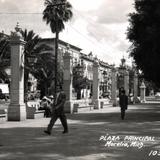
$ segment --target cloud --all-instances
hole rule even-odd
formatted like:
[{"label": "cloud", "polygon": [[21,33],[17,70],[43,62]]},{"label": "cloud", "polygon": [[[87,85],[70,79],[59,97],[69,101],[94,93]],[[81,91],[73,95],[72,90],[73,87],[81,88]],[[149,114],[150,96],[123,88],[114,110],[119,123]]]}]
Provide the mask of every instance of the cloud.
[{"label": "cloud", "polygon": [[44,7],[44,0],[34,0],[30,1],[30,0],[29,1],[15,0],[1,0],[0,5],[0,11],[3,12],[17,12],[15,13],[20,12],[42,12],[42,10]]},{"label": "cloud", "polygon": [[[80,1],[74,1],[73,5],[74,9],[73,8],[74,18],[70,24],[72,28],[72,31],[67,32],[68,36],[73,38],[69,39],[67,35],[66,37],[64,32],[63,35],[64,40],[67,40],[75,44],[75,45],[79,45],[86,53],[89,53],[89,51],[93,51],[93,55],[94,54],[98,55],[98,57],[110,63],[114,63],[119,64],[121,59],[123,55],[128,59],[128,55],[127,51],[130,44],[129,43],[126,38],[126,32],[128,24],[127,21],[127,17],[128,13],[132,12],[132,1],[134,0],[123,0],[119,1],[115,0],[103,0],[99,3],[96,3],[99,1],[94,1],[94,5],[93,6],[93,1],[87,1],[88,5],[85,2],[85,6],[81,6],[82,4],[84,5],[84,3]],[[89,5],[90,3],[91,7]]]},{"label": "cloud", "polygon": [[[87,33],[89,37],[95,39],[95,40],[97,44],[97,48],[99,48],[98,45],[102,46],[106,51],[108,55],[112,56],[112,60],[117,61],[114,63],[118,63],[119,59],[124,55],[128,58],[127,51],[130,44],[126,38],[126,32],[128,24],[127,21],[128,18],[127,15],[134,10],[132,4],[133,0],[123,0],[119,1],[115,0],[104,0],[98,8],[86,11],[82,13],[81,11],[77,11],[77,15],[82,18],[87,22]],[[99,52],[99,56],[103,58],[101,55],[102,53]]]},{"label": "cloud", "polygon": [[[0,12],[3,14],[0,14],[1,23],[0,28],[0,30],[4,30],[7,34],[10,34],[11,29],[13,32],[15,25],[16,27],[16,23],[19,22],[22,29],[27,28],[28,30],[32,30],[33,29],[37,34],[45,31],[46,29],[47,31],[47,25],[46,27],[45,22],[42,21],[42,14],[38,14],[43,12],[44,4],[44,0],[32,0],[27,1],[17,0],[1,0],[0,3]],[[15,13],[32,13],[30,14],[13,14]],[[31,14],[33,13],[38,13],[36,14]],[[10,13],[8,14],[5,13]],[[48,28],[49,30],[49,27]]]},{"label": "cloud", "polygon": [[98,16],[97,17],[97,23],[107,24],[112,23],[122,23],[127,21],[127,16],[133,9],[133,8],[132,4],[133,0],[119,0],[121,1],[113,0],[105,0],[97,10],[89,11],[89,14],[94,15]]},{"label": "cloud", "polygon": [[[102,59],[108,62],[113,62],[118,63],[123,54],[127,55],[127,51],[129,44],[126,38],[125,33],[128,25],[127,21],[127,17],[128,13],[132,12],[133,8],[132,4],[134,0],[93,0],[69,0],[73,7],[73,19],[66,25],[66,29],[60,34],[60,38],[66,41],[83,49],[87,54],[91,51]],[[39,34],[43,37],[54,37],[50,30],[50,27],[45,24],[42,20],[42,14],[30,14],[20,15],[14,14],[8,15],[4,14],[0,14],[1,23],[0,30],[3,30],[8,33],[13,30],[18,20],[21,27],[29,30],[33,29],[35,33]],[[11,12],[18,13],[22,12],[27,13],[42,13],[44,8],[44,0],[31,0],[27,1],[17,0],[0,0],[0,12]]]},{"label": "cloud", "polygon": [[105,0],[93,0],[95,1],[91,0],[69,0],[69,1],[72,5],[73,8],[82,12],[91,11],[89,10],[94,10],[100,7],[101,5]]}]

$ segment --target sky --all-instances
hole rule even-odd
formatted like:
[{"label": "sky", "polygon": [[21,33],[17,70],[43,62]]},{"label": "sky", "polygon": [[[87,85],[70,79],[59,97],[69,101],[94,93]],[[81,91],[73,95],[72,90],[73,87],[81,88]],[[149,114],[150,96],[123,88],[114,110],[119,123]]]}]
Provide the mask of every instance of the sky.
[{"label": "sky", "polygon": [[[60,39],[71,44],[75,45],[80,48],[81,48],[83,53],[88,54],[91,52],[100,59],[107,63],[111,64],[120,65],[120,59],[124,56],[126,59],[128,64],[132,61],[129,57],[128,49],[131,44],[129,42],[126,38],[127,27],[129,26],[128,19],[128,14],[133,12],[134,10],[133,4],[135,0],[71,0],[67,0],[72,4],[73,8],[72,10],[73,14],[73,18],[69,22],[65,24],[65,30],[60,33]],[[51,38],[55,35],[51,33],[50,28],[42,19],[42,13],[44,9],[44,0],[29,0],[25,1],[19,0],[0,0],[0,33],[2,30],[9,35],[11,30],[13,32],[17,22],[19,22],[21,28],[23,29],[27,28],[27,30],[34,30],[35,33],[40,35],[43,38]]]}]

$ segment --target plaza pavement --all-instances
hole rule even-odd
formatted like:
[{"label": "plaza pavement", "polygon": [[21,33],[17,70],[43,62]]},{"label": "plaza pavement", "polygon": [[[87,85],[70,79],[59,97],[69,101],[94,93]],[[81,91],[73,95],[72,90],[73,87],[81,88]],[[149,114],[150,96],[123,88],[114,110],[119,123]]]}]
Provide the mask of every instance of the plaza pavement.
[{"label": "plaza pavement", "polygon": [[[127,111],[126,118],[124,121],[120,119],[119,107],[106,106],[102,109],[98,110],[81,109],[78,114],[67,115],[68,119],[69,129],[69,134],[63,134],[61,133],[63,129],[59,121],[58,120],[53,130],[52,135],[50,136],[44,134],[43,131],[47,125],[50,119],[46,118],[32,120],[28,120],[21,122],[6,122],[0,124],[0,160],[156,160],[160,159],[160,104],[145,104],[141,105],[130,105]],[[146,138],[147,136],[152,138],[152,140],[140,141],[134,144],[134,145],[138,144],[139,146],[135,146],[130,145],[134,141],[127,141],[129,147],[121,146],[105,146],[105,144],[110,142],[110,138],[112,138],[112,142],[119,143],[117,142],[125,143],[124,138],[125,140],[126,136],[130,136],[137,137]],[[113,136],[119,136],[121,139],[113,139]],[[153,155],[149,156],[150,151],[154,151]],[[108,140],[104,138],[107,135]],[[139,145],[142,144],[143,146]]]}]

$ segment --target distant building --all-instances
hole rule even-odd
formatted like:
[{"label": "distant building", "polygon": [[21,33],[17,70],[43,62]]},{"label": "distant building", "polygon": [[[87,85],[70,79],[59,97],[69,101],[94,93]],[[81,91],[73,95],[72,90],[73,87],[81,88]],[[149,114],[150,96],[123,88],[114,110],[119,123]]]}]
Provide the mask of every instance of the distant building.
[{"label": "distant building", "polygon": [[[84,72],[84,76],[88,78],[90,82],[90,87],[83,90],[82,89],[82,93],[84,98],[88,98],[90,96],[92,88],[93,74],[93,64],[95,57],[91,51],[88,55],[81,52],[82,50],[82,49],[78,47],[68,43],[61,40],[59,40],[59,50],[58,59],[61,63],[63,65],[63,57],[65,53],[66,52],[70,52],[73,58],[72,61],[73,66],[75,66],[79,64],[85,66]],[[114,67],[107,63],[100,60],[99,59],[99,64],[100,66],[99,71],[100,91],[101,97],[110,95],[111,93],[111,69]],[[40,44],[46,44],[53,48],[53,54],[55,53],[54,51],[55,39],[53,38],[45,38],[41,40]]]},{"label": "distant building", "polygon": [[[73,67],[79,64],[85,66],[84,72],[84,76],[89,80],[90,84],[90,86],[82,91],[83,94],[85,98],[89,98],[92,91],[93,72],[93,63],[96,57],[94,56],[92,52],[88,53],[89,54],[82,53],[82,49],[74,45],[68,43],[61,40],[59,40],[58,56],[58,60],[63,67],[63,57],[65,53],[66,52],[70,52],[73,58],[72,59],[72,63]],[[100,91],[101,95],[99,96],[108,95],[109,95],[111,91],[111,69],[114,67],[110,65],[109,64],[98,59],[100,67],[99,70]],[[39,46],[41,44],[46,44],[52,48],[53,52],[53,55],[55,52],[55,46],[54,48],[55,43],[55,39],[53,38],[44,38],[39,42]],[[29,76],[29,80],[28,84],[29,84],[30,91],[35,91],[37,86],[37,82],[35,78],[30,74]],[[0,38],[5,37],[3,38],[8,38],[10,37],[3,32],[1,33],[0,34]],[[10,69],[10,66],[9,68],[6,69]],[[9,71],[6,72],[10,73]]]}]

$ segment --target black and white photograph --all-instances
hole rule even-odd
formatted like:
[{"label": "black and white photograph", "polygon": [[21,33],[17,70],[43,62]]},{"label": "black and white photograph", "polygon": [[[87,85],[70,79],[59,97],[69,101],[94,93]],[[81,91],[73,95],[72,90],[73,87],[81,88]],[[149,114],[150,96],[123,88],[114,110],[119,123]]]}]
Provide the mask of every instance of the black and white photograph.
[{"label": "black and white photograph", "polygon": [[38,0],[30,0],[26,1],[18,0],[0,0],[0,160],[160,160],[160,154],[160,46],[160,0]]}]

